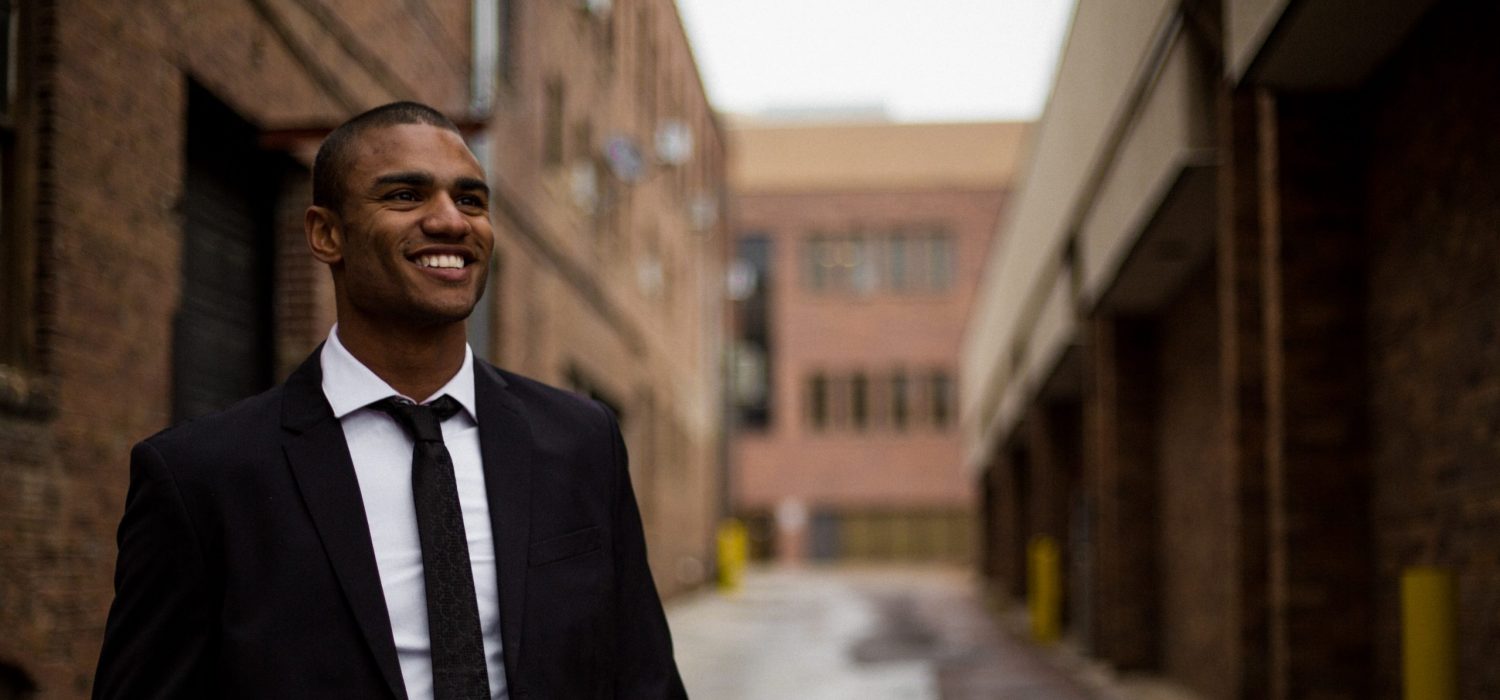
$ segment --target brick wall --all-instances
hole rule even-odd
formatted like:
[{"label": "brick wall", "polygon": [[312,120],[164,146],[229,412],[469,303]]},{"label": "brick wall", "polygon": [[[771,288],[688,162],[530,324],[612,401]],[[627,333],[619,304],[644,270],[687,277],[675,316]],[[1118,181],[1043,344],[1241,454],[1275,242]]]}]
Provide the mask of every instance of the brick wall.
[{"label": "brick wall", "polygon": [[[39,413],[8,406],[0,411],[0,630],[0,662],[17,666],[35,681],[44,697],[75,697],[87,694],[111,591],[115,529],[124,499],[128,447],[170,421],[170,321],[177,307],[187,83],[197,79],[262,127],[333,120],[346,109],[321,91],[250,2],[106,4],[60,0],[35,4],[50,21],[40,28],[48,45],[35,98],[50,117],[39,139],[40,181],[36,217],[28,233],[37,239],[42,357],[32,376],[55,391],[50,409]],[[446,107],[461,99],[466,89],[463,75],[448,80],[424,78],[414,94]],[[387,65],[414,78],[429,73],[434,59],[420,49],[406,54],[385,54]],[[436,5],[437,24],[467,37],[467,2]],[[278,4],[266,3],[307,39],[317,39],[315,22]],[[381,89],[348,89],[360,107],[390,99]],[[363,3],[344,19],[392,12],[392,3]],[[333,61],[339,50],[307,41],[313,56]],[[364,35],[363,40],[395,40],[394,28]],[[286,353],[306,353],[308,339],[300,337]],[[357,82],[362,71],[343,65],[343,76]]]},{"label": "brick wall", "polygon": [[1089,356],[1084,392],[1085,480],[1092,520],[1094,554],[1091,587],[1092,629],[1087,632],[1095,653],[1121,669],[1156,669],[1160,656],[1158,572],[1158,534],[1157,397],[1158,339],[1156,325],[1150,320],[1101,316],[1090,320],[1085,348]]},{"label": "brick wall", "polygon": [[1362,171],[1365,142],[1355,123],[1360,112],[1344,95],[1290,96],[1278,97],[1276,192],[1270,193],[1277,220],[1268,233],[1266,295],[1269,521],[1271,552],[1271,650],[1273,697],[1319,696],[1357,698],[1368,696],[1371,646],[1369,480],[1365,423],[1365,374],[1358,357],[1364,344],[1363,322],[1357,311],[1364,299],[1360,212],[1363,203],[1357,174]]},{"label": "brick wall", "polygon": [[[87,696],[111,591],[115,530],[124,500],[128,447],[171,421],[171,324],[179,298],[186,95],[195,82],[263,132],[265,144],[306,164],[323,130],[362,109],[399,98],[419,99],[461,118],[469,107],[470,2],[226,0],[125,3],[38,1],[48,52],[37,100],[50,117],[38,137],[42,170],[35,204],[41,362],[22,378],[49,391],[43,403],[0,402],[0,664],[19,667],[47,698]],[[639,494],[646,513],[657,579],[667,593],[704,580],[714,513],[718,432],[713,300],[701,292],[720,288],[724,237],[721,223],[696,231],[687,214],[691,194],[723,192],[723,147],[674,10],[665,0],[615,2],[622,18],[650,5],[659,46],[657,74],[662,112],[694,123],[698,154],[683,171],[661,171],[630,196],[624,247],[596,255],[593,232],[576,216],[560,175],[548,182],[531,162],[539,136],[539,93],[509,92],[510,111],[490,124],[503,172],[539,213],[531,228],[559,246],[573,246],[586,273],[601,259],[622,262],[601,272],[595,295],[611,300],[651,344],[636,348],[576,283],[522,235],[511,211],[494,214],[504,268],[497,285],[500,360],[542,379],[564,384],[572,366],[604,379],[625,402],[628,438],[638,476],[652,475]],[[302,253],[301,210],[307,200],[305,171],[294,170],[275,206],[277,373],[281,376],[325,335],[332,316],[329,276]],[[630,82],[598,88],[602,59],[575,60],[585,46],[567,37],[590,32],[575,5],[519,1],[521,81],[551,70],[574,71],[576,83],[608,93],[608,102],[585,107],[598,113],[600,138],[620,123],[650,134]],[[674,293],[653,297],[638,290],[634,263],[648,246],[662,259]],[[615,49],[636,57],[634,39],[623,33]]]},{"label": "brick wall", "polygon": [[1233,551],[1223,544],[1233,539],[1233,486],[1223,457],[1224,435],[1219,389],[1218,354],[1204,350],[1218,346],[1218,314],[1214,269],[1210,264],[1194,276],[1177,298],[1161,311],[1160,415],[1158,420],[1160,479],[1159,499],[1162,671],[1209,697],[1227,697],[1232,686],[1232,664],[1237,648],[1231,626],[1234,619],[1223,612],[1234,607],[1233,578],[1223,574],[1233,570]]},{"label": "brick wall", "polygon": [[1460,698],[1500,697],[1500,667],[1494,660],[1500,645],[1500,559],[1495,556],[1500,528],[1500,338],[1500,281],[1494,265],[1500,254],[1500,180],[1495,169],[1500,160],[1500,95],[1488,87],[1500,83],[1500,63],[1489,30],[1500,18],[1495,7],[1450,2],[1431,17],[1371,84],[1369,110],[1373,127],[1367,213],[1369,262],[1368,355],[1377,561],[1375,670],[1379,698],[1399,698],[1400,678],[1399,576],[1407,566],[1440,566],[1454,573],[1458,588]]},{"label": "brick wall", "polygon": [[[961,468],[956,420],[945,429],[917,420],[904,430],[891,427],[813,429],[807,414],[808,381],[813,373],[846,374],[862,370],[874,380],[902,367],[913,383],[931,370],[945,369],[956,378],[958,343],[978,275],[1003,201],[1002,190],[925,190],[868,192],[748,193],[737,197],[735,227],[741,233],[765,232],[771,239],[771,329],[772,423],[767,432],[737,434],[733,455],[737,506],[763,510],[791,497],[829,506],[966,507],[974,497],[972,484]],[[813,293],[806,288],[806,244],[811,235],[884,230],[942,222],[953,232],[956,268],[952,290],[944,294],[880,292],[868,297]]]},{"label": "brick wall", "polygon": [[[537,1],[512,3],[513,70],[499,89],[488,134],[497,202],[495,218],[501,269],[495,286],[496,356],[503,366],[553,384],[592,392],[619,410],[658,585],[667,595],[703,583],[710,574],[712,530],[719,515],[721,425],[719,395],[722,280],[728,241],[723,215],[699,228],[689,215],[694,202],[711,200],[725,212],[725,141],[707,101],[675,6],[667,0],[617,0],[606,17],[590,13],[577,4]],[[672,168],[655,163],[654,131],[667,119],[680,119],[693,130],[694,152],[689,162]],[[630,138],[647,160],[639,181],[626,183],[612,173],[604,154],[608,140]],[[591,172],[598,197],[591,203],[574,195],[583,172]],[[546,157],[547,134],[561,128],[561,160],[550,164]],[[554,114],[548,108],[548,89],[561,91],[562,111]]]}]

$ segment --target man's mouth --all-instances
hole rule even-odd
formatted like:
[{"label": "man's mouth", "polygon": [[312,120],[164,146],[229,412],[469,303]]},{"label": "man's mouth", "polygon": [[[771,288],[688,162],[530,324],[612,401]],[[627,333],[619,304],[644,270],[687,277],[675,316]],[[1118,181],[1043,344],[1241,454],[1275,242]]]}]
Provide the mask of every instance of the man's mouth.
[{"label": "man's mouth", "polygon": [[433,268],[456,269],[464,267],[466,263],[465,259],[459,255],[437,254],[421,255],[414,258],[414,262],[420,267]]}]

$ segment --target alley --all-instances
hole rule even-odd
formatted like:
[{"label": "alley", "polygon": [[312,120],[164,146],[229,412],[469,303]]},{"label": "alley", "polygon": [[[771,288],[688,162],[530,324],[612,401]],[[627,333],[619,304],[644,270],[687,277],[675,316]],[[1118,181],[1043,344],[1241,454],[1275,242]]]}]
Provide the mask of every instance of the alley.
[{"label": "alley", "polygon": [[690,695],[698,700],[961,700],[998,698],[1081,699],[1091,696],[1037,656],[1032,649],[1000,630],[981,606],[971,576],[959,569],[853,569],[775,569],[750,572],[742,590],[730,596],[707,592],[689,596],[668,606],[678,661]]}]

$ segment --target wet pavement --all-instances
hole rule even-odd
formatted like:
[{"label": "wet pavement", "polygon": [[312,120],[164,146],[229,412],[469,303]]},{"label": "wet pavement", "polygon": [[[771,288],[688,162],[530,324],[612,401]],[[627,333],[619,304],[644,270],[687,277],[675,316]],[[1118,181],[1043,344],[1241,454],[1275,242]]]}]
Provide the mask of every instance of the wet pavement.
[{"label": "wet pavement", "polygon": [[691,698],[702,700],[948,700],[1010,699],[1081,700],[1095,696],[1047,661],[1034,648],[1003,631],[982,606],[972,575],[957,569],[915,569],[811,568],[755,570],[748,574],[742,590],[730,595],[704,591],[672,602],[668,607],[678,662]]}]

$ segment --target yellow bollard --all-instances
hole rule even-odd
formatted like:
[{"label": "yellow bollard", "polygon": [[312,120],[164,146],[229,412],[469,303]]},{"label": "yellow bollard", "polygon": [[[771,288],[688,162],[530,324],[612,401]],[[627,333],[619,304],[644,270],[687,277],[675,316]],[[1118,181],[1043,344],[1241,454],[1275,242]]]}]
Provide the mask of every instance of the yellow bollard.
[{"label": "yellow bollard", "polygon": [[1404,700],[1451,700],[1457,697],[1456,648],[1456,595],[1454,579],[1449,571],[1433,567],[1415,567],[1404,570],[1401,580],[1401,601]]},{"label": "yellow bollard", "polygon": [[748,558],[748,533],[743,523],[739,519],[729,518],[721,522],[717,534],[718,585],[720,590],[727,593],[738,590]]},{"label": "yellow bollard", "polygon": [[1028,603],[1033,641],[1042,644],[1052,644],[1060,638],[1061,628],[1061,581],[1060,558],[1056,542],[1050,536],[1040,535],[1033,538],[1028,547]]}]

